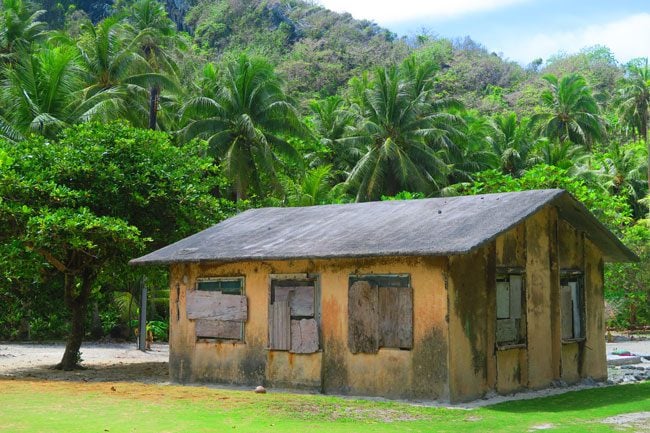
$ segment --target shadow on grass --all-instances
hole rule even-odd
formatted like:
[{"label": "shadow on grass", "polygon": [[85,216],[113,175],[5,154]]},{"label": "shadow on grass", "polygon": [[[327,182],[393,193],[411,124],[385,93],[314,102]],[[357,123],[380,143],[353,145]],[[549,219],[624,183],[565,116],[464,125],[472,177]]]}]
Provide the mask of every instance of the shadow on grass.
[{"label": "shadow on grass", "polygon": [[636,384],[620,385],[569,392],[553,396],[524,400],[505,402],[486,407],[486,409],[497,411],[515,413],[542,412],[559,412],[588,410],[608,406],[614,406],[618,404],[626,404],[646,400],[650,403],[650,381]]},{"label": "shadow on grass", "polygon": [[20,368],[6,372],[0,378],[33,380],[31,379],[40,379],[56,381],[89,382],[129,382],[152,383],[163,383],[169,381],[169,370],[167,362],[145,362],[143,363],[132,363],[101,365],[97,365],[84,363],[85,370],[64,371],[56,370],[51,367],[42,366],[27,368]]}]

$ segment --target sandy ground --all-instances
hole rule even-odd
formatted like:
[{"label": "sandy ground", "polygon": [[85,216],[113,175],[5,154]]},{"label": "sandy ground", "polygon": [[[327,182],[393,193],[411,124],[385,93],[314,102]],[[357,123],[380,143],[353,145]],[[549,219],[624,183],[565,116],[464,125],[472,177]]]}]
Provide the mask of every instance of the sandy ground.
[{"label": "sandy ground", "polygon": [[[140,352],[133,343],[123,344],[85,343],[81,348],[83,363],[87,370],[65,372],[51,369],[62,357],[64,344],[32,344],[0,343],[0,378],[26,378],[71,381],[96,382],[132,382],[169,384],[168,366],[169,348],[167,344],[154,344],[151,351]],[[586,380],[582,383],[569,386],[562,384],[543,390],[519,393],[505,396],[492,394],[474,402],[452,406],[461,409],[469,409],[511,400],[530,399],[563,393],[607,384]],[[607,344],[607,352],[618,349],[640,354],[650,354],[650,340],[643,341],[623,341]],[[418,404],[449,407],[449,405],[435,402],[419,402]],[[610,375],[625,371],[610,368]],[[220,385],[216,388],[232,388]],[[280,390],[268,390],[271,392]]]},{"label": "sandy ground", "polygon": [[51,369],[60,361],[64,351],[64,344],[6,344],[0,343],[0,377],[19,377],[58,380],[85,381],[108,381],[112,382],[127,381],[150,383],[165,383],[169,381],[168,368],[169,348],[167,344],[153,344],[151,351],[143,352],[138,350],[134,343],[122,344],[84,343],[81,348],[82,365],[88,369],[71,372],[65,372]]}]

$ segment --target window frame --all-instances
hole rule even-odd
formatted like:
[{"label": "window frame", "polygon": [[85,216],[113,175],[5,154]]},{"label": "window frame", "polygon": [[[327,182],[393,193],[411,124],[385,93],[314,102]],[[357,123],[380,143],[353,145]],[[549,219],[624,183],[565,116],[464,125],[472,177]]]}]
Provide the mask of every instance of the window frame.
[{"label": "window frame", "polygon": [[[268,298],[267,302],[268,310],[267,350],[285,352],[297,354],[308,354],[322,351],[321,301],[320,274],[296,273],[288,274],[270,274],[268,286]],[[313,305],[313,315],[309,316],[289,314],[289,325],[292,320],[313,319],[316,323],[318,337],[318,346],[316,352],[292,352],[291,347],[291,340],[287,349],[281,349],[272,347],[272,336],[273,331],[272,326],[272,306],[275,300],[275,290],[280,282],[290,282],[297,287],[311,286],[314,290]],[[285,287],[292,287],[290,285]]]},{"label": "window frame", "polygon": [[[521,268],[504,267],[496,269],[495,286],[495,301],[494,305],[495,311],[495,328],[494,335],[496,347],[501,350],[513,348],[519,348],[526,347],[527,343],[527,333],[528,329],[527,322],[527,301],[526,278],[525,269]],[[498,283],[502,280],[507,279],[509,286],[511,283],[510,278],[513,276],[519,277],[521,281],[520,291],[519,296],[520,300],[519,311],[519,318],[515,317],[513,319],[510,309],[512,305],[512,293],[509,288],[508,302],[509,308],[508,317],[499,317],[499,294]],[[519,320],[518,328],[516,325],[517,336],[516,340],[507,340],[499,341],[499,334],[498,329],[500,320],[504,321],[509,320]]]},{"label": "window frame", "polygon": [[[561,336],[562,343],[569,343],[586,341],[586,318],[587,314],[586,303],[585,276],[583,271],[574,269],[560,269],[560,279],[559,283],[560,289],[560,325],[561,333],[563,334],[564,325],[563,321],[565,316],[563,315],[562,288],[568,285],[562,285],[563,281],[576,280],[567,282],[575,282],[577,286],[576,292],[571,291],[572,313],[578,311],[579,313],[579,325],[580,335],[576,336],[575,333],[576,325],[575,316],[572,314],[572,337]],[[574,292],[578,297],[578,307],[577,311],[573,306],[574,300]]]},{"label": "window frame", "polygon": [[[219,292],[224,292],[220,290],[210,289],[207,290],[199,288],[201,283],[228,281],[240,281],[240,293],[237,295],[246,297],[245,284],[246,280],[246,276],[220,276],[218,277],[202,277],[196,278],[194,286],[194,291]],[[196,342],[205,342],[209,343],[214,342],[226,342],[238,344],[245,344],[245,321],[243,319],[240,323],[240,334],[239,338],[213,337],[200,336],[195,334]],[[230,295],[235,295],[232,293],[223,293]]]}]

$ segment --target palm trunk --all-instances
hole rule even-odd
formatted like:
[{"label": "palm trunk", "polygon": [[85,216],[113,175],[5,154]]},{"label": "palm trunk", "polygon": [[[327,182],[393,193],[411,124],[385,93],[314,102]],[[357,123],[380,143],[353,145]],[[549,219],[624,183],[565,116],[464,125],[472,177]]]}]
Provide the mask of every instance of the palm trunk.
[{"label": "palm trunk", "polygon": [[157,117],[159,100],[160,90],[159,86],[154,86],[150,89],[149,112],[149,129],[153,130],[157,129]]},{"label": "palm trunk", "polygon": [[83,368],[79,365],[80,359],[80,349],[85,333],[85,320],[87,312],[88,301],[95,275],[87,271],[82,274],[81,288],[80,286],[79,293],[75,294],[76,278],[72,275],[65,275],[65,303],[71,314],[71,331],[68,337],[65,350],[61,362],[54,368],[68,371]]}]

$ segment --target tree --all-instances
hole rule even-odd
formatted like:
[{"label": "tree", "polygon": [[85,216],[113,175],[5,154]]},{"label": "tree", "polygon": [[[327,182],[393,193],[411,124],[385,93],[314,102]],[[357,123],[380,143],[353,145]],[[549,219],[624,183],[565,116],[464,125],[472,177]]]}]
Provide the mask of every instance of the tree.
[{"label": "tree", "polygon": [[222,216],[222,207],[209,193],[214,183],[209,159],[197,156],[204,150],[191,143],[183,148],[174,147],[165,134],[130,128],[122,124],[102,124],[88,123],[65,130],[60,139],[54,142],[37,137],[16,143],[0,142],[0,155],[5,155],[3,168],[0,172],[0,220],[5,228],[0,236],[1,250],[40,256],[39,265],[54,268],[64,281],[64,299],[70,315],[71,332],[59,367],[67,370],[77,368],[80,346],[85,333],[84,322],[91,292],[110,276],[110,280],[126,273],[125,266],[129,259],[143,252],[146,246],[157,248],[219,220]]},{"label": "tree", "polygon": [[623,122],[633,130],[635,135],[639,136],[645,143],[648,151],[647,170],[647,175],[648,189],[650,192],[650,143],[648,140],[648,128],[650,116],[650,68],[648,64],[648,59],[644,58],[635,63],[631,63],[628,67],[628,73],[622,82],[618,99],[619,115]]},{"label": "tree", "polygon": [[463,125],[459,128],[464,132],[457,137],[455,146],[448,146],[445,158],[449,171],[447,178],[447,183],[451,185],[460,182],[471,181],[474,174],[498,166],[498,159],[490,145],[489,137],[494,131],[492,124],[486,117],[480,115],[474,110],[470,110],[459,114],[463,121]]},{"label": "tree", "polygon": [[[89,23],[82,24],[82,33],[76,45],[80,52],[80,64],[83,70],[84,82],[82,97],[86,100],[103,96],[101,103],[97,108],[103,108],[104,122],[117,117],[127,119],[134,125],[143,126],[148,123],[142,121],[143,118],[150,118],[149,111],[152,106],[150,102],[150,86],[162,86],[176,90],[176,84],[164,74],[153,72],[149,63],[141,54],[138,39],[129,40],[130,34],[125,29],[118,17],[110,17],[93,26]],[[156,112],[156,124],[158,124]]]},{"label": "tree", "polygon": [[7,66],[4,71],[5,78],[0,89],[0,98],[3,104],[5,118],[15,133],[11,135],[5,134],[7,138],[18,139],[29,133],[37,133],[52,137],[63,128],[82,118],[88,105],[79,104],[78,92],[82,87],[82,72],[78,62],[78,51],[72,46],[44,46],[32,51],[22,51],[19,55],[16,64]]},{"label": "tree", "polygon": [[357,119],[355,112],[346,104],[344,99],[338,96],[331,96],[322,100],[311,101],[309,106],[313,114],[312,119],[314,132],[316,136],[320,138],[321,150],[324,154],[317,162],[331,164],[332,168],[332,176],[341,183],[361,156],[361,149],[355,145],[354,140],[348,140],[347,137],[351,132]]},{"label": "tree", "polygon": [[625,197],[629,202],[636,218],[642,218],[644,214],[644,207],[640,201],[648,192],[645,181],[646,168],[645,149],[645,143],[639,141],[625,144],[617,142],[611,142],[605,153],[595,153],[590,159],[590,166],[577,173],[582,177],[592,181],[594,185],[603,188],[613,195]]},{"label": "tree", "polygon": [[493,151],[498,158],[501,171],[505,174],[516,176],[520,176],[528,165],[530,156],[533,148],[533,144],[528,126],[528,121],[519,122],[516,113],[513,112],[495,116],[492,120],[493,132],[489,138]]},{"label": "tree", "polygon": [[322,165],[305,172],[303,177],[297,182],[287,178],[283,180],[284,188],[287,193],[286,198],[286,204],[290,206],[311,206],[331,203],[337,201],[340,197],[340,188],[332,187],[330,183],[331,177],[331,165]]},{"label": "tree", "polygon": [[151,74],[140,77],[140,81],[148,83],[149,89],[148,129],[159,129],[159,115],[161,92],[165,88],[173,92],[179,92],[178,79],[178,68],[170,54],[172,49],[183,46],[182,40],[176,36],[176,26],[168,17],[164,5],[157,0],[137,0],[128,10],[128,22],[132,25],[133,43],[138,46],[140,53],[149,65]]},{"label": "tree", "polygon": [[543,77],[550,87],[542,93],[542,107],[544,111],[533,116],[532,121],[540,134],[558,142],[570,141],[576,144],[585,145],[590,148],[595,141],[603,138],[605,134],[604,123],[597,103],[588,84],[582,76],[577,74],[568,74],[559,79],[553,75],[547,75]]},{"label": "tree", "polygon": [[295,108],[285,95],[281,81],[267,60],[242,54],[236,60],[229,63],[221,75],[213,75],[213,85],[215,97],[201,96],[193,98],[184,105],[182,112],[188,124],[180,133],[187,139],[198,137],[207,139],[211,152],[224,167],[226,175],[232,180],[238,200],[246,198],[250,190],[262,195],[264,176],[277,188],[276,168],[279,162],[278,153],[300,162],[299,155],[287,140],[287,134],[304,137],[308,134]]},{"label": "tree", "polygon": [[445,111],[454,101],[433,98],[435,65],[430,62],[418,62],[412,57],[399,69],[395,67],[377,69],[372,80],[365,85],[351,84],[358,87],[358,105],[360,121],[357,127],[356,141],[358,146],[364,146],[366,151],[350,173],[347,182],[356,189],[357,200],[362,201],[378,199],[383,195],[394,195],[403,190],[431,194],[446,183],[447,167],[444,160],[445,152],[455,144],[451,138],[460,132],[454,127],[462,121],[457,117]]},{"label": "tree", "polygon": [[46,11],[40,10],[34,12],[30,11],[27,3],[22,0],[2,0],[2,10],[0,13],[0,63],[11,62],[16,60],[18,51],[28,48],[30,44],[37,42],[45,37],[45,32],[47,24],[39,19]]}]

